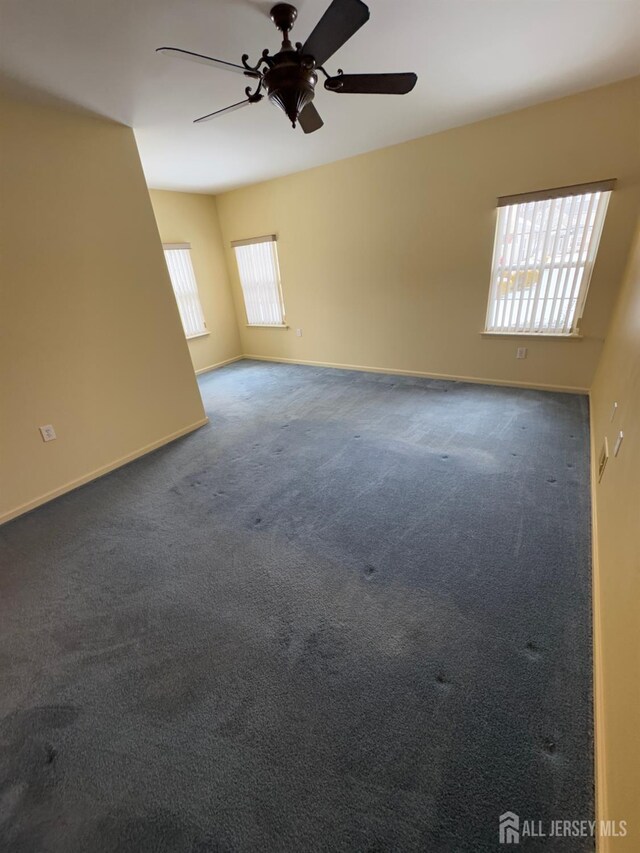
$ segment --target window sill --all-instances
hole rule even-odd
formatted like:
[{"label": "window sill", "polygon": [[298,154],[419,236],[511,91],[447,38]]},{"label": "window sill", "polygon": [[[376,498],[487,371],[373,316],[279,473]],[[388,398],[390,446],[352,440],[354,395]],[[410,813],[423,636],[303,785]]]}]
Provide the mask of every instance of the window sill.
[{"label": "window sill", "polygon": [[568,334],[563,335],[555,334],[517,332],[488,332],[484,331],[479,334],[487,338],[525,338],[529,340],[534,339],[542,339],[546,341],[552,340],[567,341],[579,341],[583,340],[583,335],[578,333]]},{"label": "window sill", "polygon": [[207,336],[211,333],[209,331],[206,331],[192,335],[186,336],[187,341],[188,341]]},{"label": "window sill", "polygon": [[251,324],[247,323],[246,326],[248,328],[259,328],[274,329],[285,330],[290,328],[288,324]]}]

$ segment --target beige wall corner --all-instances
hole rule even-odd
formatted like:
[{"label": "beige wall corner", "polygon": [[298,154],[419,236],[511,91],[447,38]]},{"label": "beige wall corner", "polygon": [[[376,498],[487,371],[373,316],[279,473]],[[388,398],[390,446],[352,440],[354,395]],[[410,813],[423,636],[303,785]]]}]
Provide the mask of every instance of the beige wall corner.
[{"label": "beige wall corner", "polygon": [[150,195],[162,243],[190,243],[193,266],[209,335],[187,341],[195,371],[199,373],[223,364],[239,357],[241,353],[240,339],[230,286],[215,200],[213,196],[199,194],[151,190]]},{"label": "beige wall corner", "polygon": [[[640,77],[632,79],[218,196],[217,202],[229,271],[235,293],[243,352],[296,361],[377,366],[401,371],[467,377],[517,384],[589,389],[633,234],[633,226],[640,204],[640,164],[636,116],[640,94]],[[497,196],[609,178],[617,178],[582,324],[582,341],[483,338],[494,234]],[[231,241],[271,233],[277,234],[285,306],[289,331],[247,328]],[[528,358],[516,361],[515,348],[524,343],[529,349]]]},{"label": "beige wall corner", "polygon": [[[594,544],[594,611],[596,772],[598,817],[604,820],[628,820],[628,837],[602,839],[600,853],[613,853],[640,850],[640,441],[640,230],[638,226],[635,244],[591,392]],[[598,482],[598,459],[606,437],[610,454],[602,479]],[[624,436],[616,457],[614,451],[621,432]]]},{"label": "beige wall corner", "polygon": [[196,375],[201,375],[218,369],[225,366],[243,359],[245,356],[240,355],[234,357],[199,369],[195,371]]},{"label": "beige wall corner", "polygon": [[[0,102],[2,159],[0,163],[2,267],[0,362],[0,518],[10,516],[110,468],[203,422],[205,416],[171,288],[133,134],[129,128],[75,111],[3,98]],[[51,423],[59,438],[44,444],[37,427]]]}]

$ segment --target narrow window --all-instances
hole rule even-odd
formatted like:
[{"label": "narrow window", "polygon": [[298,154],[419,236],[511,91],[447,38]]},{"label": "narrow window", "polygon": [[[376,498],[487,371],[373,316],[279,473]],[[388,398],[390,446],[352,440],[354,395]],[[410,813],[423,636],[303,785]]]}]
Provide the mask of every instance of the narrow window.
[{"label": "narrow window", "polygon": [[614,180],[597,183],[502,198],[498,199],[498,215],[485,331],[494,333],[568,336],[576,333],[582,314]]},{"label": "narrow window", "polygon": [[165,244],[163,248],[168,269],[186,338],[192,338],[208,334],[199,295],[191,258],[190,244]]},{"label": "narrow window", "polygon": [[271,235],[232,243],[235,253],[244,300],[248,325],[271,326],[283,326],[286,322],[281,288],[277,250],[276,236]]}]

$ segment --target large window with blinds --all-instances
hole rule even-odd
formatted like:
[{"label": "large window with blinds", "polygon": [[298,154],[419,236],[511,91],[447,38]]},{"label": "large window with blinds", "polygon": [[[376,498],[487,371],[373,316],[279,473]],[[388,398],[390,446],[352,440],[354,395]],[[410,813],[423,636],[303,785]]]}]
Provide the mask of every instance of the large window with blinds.
[{"label": "large window with blinds", "polygon": [[285,327],[285,314],[281,288],[276,239],[274,235],[232,242],[235,253],[244,300],[248,325],[259,326]]},{"label": "large window with blinds", "polygon": [[188,339],[208,334],[201,304],[191,258],[191,251],[190,244],[165,244],[163,247],[166,261],[185,335]]},{"label": "large window with blinds", "polygon": [[491,333],[570,336],[577,335],[614,180],[500,198],[498,202],[498,213],[485,332]]}]

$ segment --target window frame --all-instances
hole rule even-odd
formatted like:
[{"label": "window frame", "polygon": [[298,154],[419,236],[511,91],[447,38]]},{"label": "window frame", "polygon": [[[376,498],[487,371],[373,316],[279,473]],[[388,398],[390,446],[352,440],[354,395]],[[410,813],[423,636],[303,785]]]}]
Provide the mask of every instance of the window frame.
[{"label": "window frame", "polygon": [[[208,336],[210,333],[207,327],[205,314],[203,308],[192,258],[192,248],[190,243],[163,243],[162,245],[165,262],[171,283],[174,296],[180,317],[184,334],[187,341],[193,340],[202,337]],[[180,299],[182,295],[177,292],[176,288],[167,257],[167,251],[188,251],[190,273],[192,273],[193,283],[195,290],[196,307],[201,319],[202,327],[200,331],[195,332],[188,334],[185,327]]]},{"label": "window frame", "polygon": [[[534,338],[573,339],[580,338],[579,325],[583,315],[593,271],[597,258],[611,194],[615,184],[615,179],[500,197],[498,203],[489,288],[483,335]],[[548,222],[544,230],[534,231],[533,227],[518,234],[517,222],[510,236],[520,237],[521,247],[527,240],[525,252],[538,251],[538,245],[530,246],[531,235],[535,233],[538,240],[542,239],[542,251],[550,250],[553,257],[547,262],[543,259],[532,261],[526,253],[523,261],[510,259],[508,264],[502,263],[509,227],[509,219],[513,208],[522,205],[521,216],[526,212],[528,205],[551,201],[549,215],[554,216],[553,205],[560,201],[557,224],[554,230],[552,218]],[[506,299],[500,297],[498,291],[502,283],[501,277],[506,273],[540,275],[540,283],[544,290],[543,297],[537,292],[513,301],[516,308],[515,319],[509,314],[505,319]],[[570,200],[565,216],[581,217],[584,212],[586,225],[580,230],[580,223],[562,233],[561,215],[569,198]],[[565,240],[569,236],[575,240],[576,233],[583,239],[575,256],[563,251],[562,245],[556,248],[558,239]],[[562,305],[566,300],[568,313],[575,303],[570,324],[563,320]],[[554,300],[551,304],[551,322],[544,323],[544,316],[550,300]],[[554,290],[552,297],[546,290],[552,286]],[[539,310],[541,314],[537,327],[535,321]],[[542,285],[545,271],[547,275],[546,283]],[[525,313],[520,322],[520,315],[523,308]],[[496,318],[502,314],[500,324]],[[533,207],[530,214],[533,219]]]},{"label": "window frame", "polygon": [[[269,234],[230,242],[233,250],[241,293],[242,293],[247,328],[286,329],[290,328],[287,323],[283,292],[278,249],[278,238],[276,234]],[[264,243],[273,243],[273,255],[278,312],[280,317],[280,323],[259,323],[250,321],[245,288],[238,256],[237,249],[247,246],[257,245]]]}]

